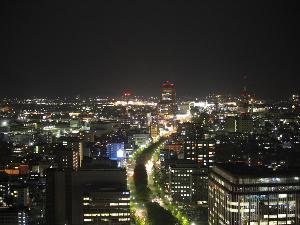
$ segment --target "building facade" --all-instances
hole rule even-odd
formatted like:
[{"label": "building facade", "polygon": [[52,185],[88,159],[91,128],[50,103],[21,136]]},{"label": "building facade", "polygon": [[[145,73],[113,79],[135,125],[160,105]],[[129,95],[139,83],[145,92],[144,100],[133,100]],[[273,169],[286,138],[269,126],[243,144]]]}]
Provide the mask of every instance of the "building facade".
[{"label": "building facade", "polygon": [[0,208],[0,225],[28,225],[28,214],[26,210],[15,208]]},{"label": "building facade", "polygon": [[159,103],[158,104],[158,111],[159,123],[160,125],[169,126],[174,122],[175,114],[177,110],[176,99],[176,94],[175,85],[169,81],[167,81],[163,83],[161,90],[161,98]]},{"label": "building facade", "polygon": [[195,140],[186,140],[184,143],[184,158],[189,160],[193,160],[194,161],[200,165],[206,167],[212,167],[214,163],[215,151],[215,141],[213,140],[197,139],[193,139]]},{"label": "building facade", "polygon": [[130,211],[129,207],[130,203],[130,195],[129,191],[119,190],[116,188],[107,188],[95,189],[87,189],[83,195],[83,220],[85,225],[106,224],[113,224],[117,225],[130,224]]},{"label": "building facade", "polygon": [[81,169],[77,171],[50,169],[47,172],[46,199],[46,220],[48,225],[63,225],[68,224],[77,225],[81,225],[85,224],[90,225],[130,224],[130,193],[127,188],[126,171],[123,169],[117,169],[113,168],[109,169],[98,169]]},{"label": "building facade", "polygon": [[207,168],[201,167],[196,163],[190,160],[176,160],[169,165],[169,173],[168,171],[169,177],[168,182],[169,192],[173,200],[179,203],[183,203],[204,205],[207,204]]},{"label": "building facade", "polygon": [[287,172],[283,170],[279,171],[274,171],[269,169],[249,167],[245,165],[229,164],[223,164],[213,168],[210,174],[209,181],[209,225],[220,225],[224,224],[233,225],[261,225],[296,224],[300,223],[300,175],[299,171],[291,171]]}]

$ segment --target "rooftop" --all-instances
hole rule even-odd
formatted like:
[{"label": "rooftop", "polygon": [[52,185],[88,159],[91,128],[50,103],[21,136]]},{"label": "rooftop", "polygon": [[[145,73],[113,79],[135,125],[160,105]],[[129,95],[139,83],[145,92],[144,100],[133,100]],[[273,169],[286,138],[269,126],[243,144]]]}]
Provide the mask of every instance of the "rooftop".
[{"label": "rooftop", "polygon": [[265,177],[263,178],[270,177],[291,177],[300,176],[300,168],[282,168],[275,170],[265,167],[251,167],[246,164],[242,163],[226,163],[222,164],[217,164],[215,169],[214,170],[214,171],[218,168],[234,177],[239,177],[243,178],[247,177],[252,178],[256,178]]}]

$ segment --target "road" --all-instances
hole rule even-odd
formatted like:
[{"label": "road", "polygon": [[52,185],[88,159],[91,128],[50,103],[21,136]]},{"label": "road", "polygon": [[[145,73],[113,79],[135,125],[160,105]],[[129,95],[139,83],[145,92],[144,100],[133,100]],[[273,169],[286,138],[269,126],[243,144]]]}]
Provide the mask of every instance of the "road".
[{"label": "road", "polygon": [[128,179],[129,187],[131,191],[132,198],[132,202],[131,204],[135,219],[137,224],[173,225],[180,224],[178,220],[164,207],[163,202],[153,191],[153,184],[149,185],[148,181],[153,182],[152,177],[152,172],[153,166],[151,163],[153,159],[152,157],[155,151],[163,145],[166,140],[165,138],[161,138],[160,140],[152,144],[148,147],[139,151],[133,158],[128,166]]}]

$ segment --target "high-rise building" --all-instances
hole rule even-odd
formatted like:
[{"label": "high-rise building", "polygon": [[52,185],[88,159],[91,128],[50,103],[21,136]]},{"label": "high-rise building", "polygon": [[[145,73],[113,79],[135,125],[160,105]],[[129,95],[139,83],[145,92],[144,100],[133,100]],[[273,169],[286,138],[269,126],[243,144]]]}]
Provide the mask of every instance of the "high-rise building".
[{"label": "high-rise building", "polygon": [[176,94],[175,85],[169,81],[167,81],[163,83],[161,91],[161,98],[159,103],[158,104],[158,112],[159,120],[160,124],[165,123],[172,123],[175,117],[175,114],[177,110],[176,101]]},{"label": "high-rise building", "polygon": [[184,123],[180,124],[177,131],[180,136],[179,136],[183,143],[183,147],[184,159],[191,160],[195,161],[197,163],[201,166],[209,168],[213,166],[215,153],[215,141],[208,136],[205,132],[201,124],[199,123]]},{"label": "high-rise building", "polygon": [[227,116],[225,120],[224,129],[227,132],[237,132],[237,120],[236,116]]},{"label": "high-rise building", "polygon": [[50,169],[47,172],[46,205],[46,220],[48,225],[62,225],[66,224],[79,225],[86,224],[90,225],[113,224],[130,224],[130,194],[127,188],[126,171],[122,169],[111,168],[101,169],[92,168],[94,169],[81,169],[77,171]]},{"label": "high-rise building", "polygon": [[126,191],[116,188],[99,188],[96,186],[92,187],[87,187],[84,192],[83,199],[83,220],[85,225],[112,224],[130,224],[130,212],[129,208],[130,202],[130,192]]},{"label": "high-rise building", "polygon": [[173,200],[182,203],[189,203],[202,204],[207,203],[207,195],[204,194],[207,193],[207,168],[201,167],[196,163],[190,160],[175,160],[169,164],[168,175],[169,173],[168,186],[168,190]]},{"label": "high-rise building", "polygon": [[0,173],[0,208],[11,207],[18,207],[23,208],[28,207],[29,203],[29,192],[28,185],[23,183],[20,181],[16,180],[16,175],[9,176],[11,175],[9,175],[4,173]]},{"label": "high-rise building", "polygon": [[204,137],[204,133],[203,126],[199,123],[191,122],[193,123],[183,123],[179,125],[177,131],[183,140],[192,140],[201,139]]},{"label": "high-rise building", "polygon": [[242,116],[238,117],[237,124],[237,131],[243,133],[248,133],[253,132],[253,121],[250,115],[244,114],[246,115],[240,115]]},{"label": "high-rise building", "polygon": [[207,208],[208,204],[208,172],[209,168],[205,167],[198,166],[198,167],[197,171],[196,169],[192,176],[193,184],[193,193],[192,200],[196,205]]},{"label": "high-rise building", "polygon": [[225,125],[224,127],[225,131],[230,132],[231,132],[249,133],[253,131],[253,121],[250,115],[246,114],[243,114],[239,116],[230,116],[226,117],[225,121]]},{"label": "high-rise building", "polygon": [[28,214],[25,210],[17,208],[0,208],[0,225],[28,225]]},{"label": "high-rise building", "polygon": [[208,168],[212,167],[214,163],[215,151],[215,141],[213,140],[207,139],[209,140],[203,139],[192,139],[190,140],[186,140],[184,143],[184,158],[189,160],[193,160],[194,161],[200,165]]},{"label": "high-rise building", "polygon": [[224,224],[233,225],[242,225],[247,224],[255,225],[300,224],[300,170],[285,169],[275,171],[271,169],[258,167],[252,167],[242,164],[221,164],[213,168],[210,174],[209,181],[209,225],[216,225]]},{"label": "high-rise building", "polygon": [[243,75],[243,86],[242,95],[240,97],[240,101],[238,103],[238,108],[240,113],[243,114],[248,114],[250,112],[249,101],[250,103],[249,98],[250,96],[248,92],[247,85],[247,75],[245,72]]},{"label": "high-rise building", "polygon": [[60,169],[69,168],[75,170],[77,170],[79,167],[79,162],[80,156],[79,158],[79,153],[78,149],[71,148],[64,145],[58,145],[55,149],[55,159],[54,161],[55,163],[53,167],[56,167]]},{"label": "high-rise building", "polygon": [[71,136],[65,137],[67,136],[63,136],[58,139],[58,142],[62,144],[63,146],[72,150],[72,151],[74,155],[76,151],[77,153],[79,158],[78,158],[76,163],[78,163],[78,167],[80,167],[83,159],[84,150],[83,147],[83,143],[82,139],[84,139],[84,135],[81,134],[77,137],[76,135],[75,137]]},{"label": "high-rise building", "polygon": [[161,91],[161,101],[175,102],[176,100],[176,96],[175,85],[169,81],[167,81],[163,83]]},{"label": "high-rise building", "polygon": [[13,205],[17,207],[22,207],[20,208],[28,207],[29,205],[29,190],[28,185],[17,183],[13,183],[15,184],[10,185],[11,199],[13,201]]},{"label": "high-rise building", "polygon": [[164,149],[165,147],[165,150],[169,152],[170,156],[174,155],[175,156],[179,159],[184,159],[183,154],[184,156],[183,151],[183,146],[182,142],[178,141],[170,141],[166,143]]},{"label": "high-rise building", "polygon": [[0,173],[0,208],[9,206],[9,196],[11,195],[10,190],[10,185],[8,175],[4,173]]}]

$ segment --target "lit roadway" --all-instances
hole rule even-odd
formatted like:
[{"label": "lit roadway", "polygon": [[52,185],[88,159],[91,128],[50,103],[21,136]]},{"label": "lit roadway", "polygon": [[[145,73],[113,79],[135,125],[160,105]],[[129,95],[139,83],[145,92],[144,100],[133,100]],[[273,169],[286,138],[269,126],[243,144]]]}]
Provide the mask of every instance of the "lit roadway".
[{"label": "lit roadway", "polygon": [[189,225],[190,224],[186,217],[180,214],[179,213],[180,217],[178,218],[179,211],[176,207],[172,206],[171,199],[168,195],[164,199],[160,198],[157,192],[157,188],[161,188],[155,184],[153,178],[153,172],[154,166],[159,167],[159,162],[158,158],[160,149],[164,144],[166,142],[166,138],[162,138],[157,142],[152,144],[146,148],[137,150],[128,162],[127,168],[128,178],[128,182],[129,188],[131,192],[131,207],[133,215],[137,224],[148,224],[148,219],[146,203],[140,202],[137,200],[136,189],[133,178],[134,174],[134,169],[137,164],[144,164],[147,172],[148,180],[148,187],[150,190],[150,194],[148,202],[157,202],[160,206],[162,211],[167,210],[178,222],[173,224]]},{"label": "lit roadway", "polygon": [[143,149],[141,148],[139,148],[128,161],[127,164],[127,166],[128,186],[131,192],[131,207],[132,213],[133,213],[135,218],[139,220],[141,224],[145,224],[146,218],[146,210],[143,204],[137,201],[135,188],[133,179],[135,164],[136,166],[136,161],[135,159],[137,155],[142,153]]},{"label": "lit roadway", "polygon": [[[133,179],[135,165],[143,163],[145,166],[147,171],[148,179],[151,183],[153,180],[151,182],[152,173],[151,159],[154,152],[162,146],[166,140],[164,139],[166,138],[161,138],[161,139],[145,148],[138,149],[131,158],[128,162],[127,169],[128,178],[128,182],[129,188],[131,192],[131,206],[132,212],[134,215],[137,224],[148,224],[147,211],[147,209],[145,205],[146,203],[139,202],[137,199],[136,190]],[[153,192],[153,189],[148,186],[149,187],[151,191],[150,196],[148,201],[151,202],[156,202],[156,201],[162,206],[163,206],[163,202],[159,200],[159,197],[156,197],[152,195],[156,192]],[[156,146],[159,142],[160,144],[155,148],[151,148]]]},{"label": "lit roadway", "polygon": [[145,166],[147,171],[148,177],[148,183],[149,183],[148,187],[150,188],[152,195],[151,201],[153,202],[157,202],[160,206],[167,210],[175,217],[176,217],[180,224],[185,225],[195,225],[195,223],[193,222],[189,222],[186,216],[182,215],[181,213],[179,214],[180,211],[172,202],[171,196],[170,196],[166,194],[163,195],[163,198],[159,197],[158,191],[162,192],[163,191],[159,184],[154,180],[154,176],[153,171],[154,173],[154,166],[159,172],[160,168],[160,163],[159,159],[160,151],[161,144],[154,152],[151,158],[147,163]]}]

